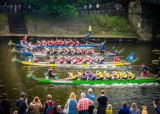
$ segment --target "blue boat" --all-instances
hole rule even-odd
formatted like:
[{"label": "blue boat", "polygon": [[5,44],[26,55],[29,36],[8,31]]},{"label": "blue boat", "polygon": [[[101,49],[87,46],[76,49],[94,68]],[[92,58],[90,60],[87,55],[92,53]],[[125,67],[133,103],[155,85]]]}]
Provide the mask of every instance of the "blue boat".
[{"label": "blue boat", "polygon": [[[99,44],[81,44],[78,46],[53,46],[55,45],[43,46],[44,45],[40,46],[35,44],[35,45],[30,46],[33,48],[45,49],[43,48],[56,48],[54,49],[61,48],[91,48],[97,46],[99,46]],[[28,46],[29,45],[16,44],[11,41],[7,44],[10,45],[14,45],[19,48],[27,48]]]}]

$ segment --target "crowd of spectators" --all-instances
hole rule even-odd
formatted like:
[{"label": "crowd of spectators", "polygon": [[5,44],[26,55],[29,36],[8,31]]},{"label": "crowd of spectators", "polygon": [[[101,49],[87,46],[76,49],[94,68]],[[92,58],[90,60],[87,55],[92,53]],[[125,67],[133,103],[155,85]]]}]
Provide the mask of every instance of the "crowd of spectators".
[{"label": "crowd of spectators", "polygon": [[27,4],[15,3],[11,3],[3,2],[5,3],[0,3],[0,13],[7,13],[11,14],[22,13],[26,13],[32,11],[32,5],[31,4]]},{"label": "crowd of spectators", "polygon": [[[61,106],[62,105],[58,105],[53,101],[51,93],[46,96],[46,100],[43,104],[41,101],[39,97],[37,96],[34,97],[32,103],[31,101],[28,105],[26,94],[25,92],[20,93],[20,98],[17,99],[15,103],[15,105],[17,108],[16,112],[15,110],[14,113],[15,114],[39,114],[43,112],[45,114],[78,114],[76,113],[83,114],[94,114],[92,113],[101,114],[113,114],[112,107],[112,105],[107,103],[108,101],[108,99],[106,95],[104,90],[101,90],[100,95],[95,101],[95,97],[91,88],[89,88],[87,93],[82,92],[78,101],[74,92],[71,93],[68,98],[64,107],[63,109]],[[132,103],[131,107],[129,108],[126,103],[127,102],[123,102],[121,107],[119,109],[118,114],[148,114],[147,107],[148,106],[142,105],[141,109],[139,108],[138,107],[136,103]],[[11,106],[10,102],[6,93],[5,93],[1,96],[3,97],[0,103],[0,114],[11,114],[11,111],[10,113]],[[153,106],[157,114],[160,114],[160,110],[157,108],[157,104],[159,104],[160,102],[156,100],[154,101],[153,102]],[[95,106],[96,100],[98,104],[97,109]]]}]

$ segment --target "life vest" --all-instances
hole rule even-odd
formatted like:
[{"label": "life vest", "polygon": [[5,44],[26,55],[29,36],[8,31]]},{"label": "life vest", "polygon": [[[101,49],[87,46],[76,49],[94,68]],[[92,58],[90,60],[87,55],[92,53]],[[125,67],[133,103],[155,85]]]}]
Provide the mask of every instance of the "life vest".
[{"label": "life vest", "polygon": [[119,62],[119,57],[117,56],[114,57],[114,62]]}]

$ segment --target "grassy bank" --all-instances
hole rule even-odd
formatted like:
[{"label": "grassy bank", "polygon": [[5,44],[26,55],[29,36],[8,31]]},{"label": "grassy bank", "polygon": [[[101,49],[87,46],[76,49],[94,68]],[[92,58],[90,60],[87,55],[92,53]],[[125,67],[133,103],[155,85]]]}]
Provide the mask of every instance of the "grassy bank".
[{"label": "grassy bank", "polygon": [[[93,14],[95,15],[83,16],[83,17],[81,16],[73,18],[56,17],[52,16],[38,15],[30,15],[26,16],[26,22],[28,26],[29,33],[34,34],[42,34],[40,33],[47,34],[59,34],[84,35],[88,30],[88,26],[91,25],[92,27],[92,31],[94,35],[125,35],[134,36],[136,35],[134,31],[135,31],[132,25],[127,18],[118,16],[99,15]],[[37,27],[34,26],[37,25]]]},{"label": "grassy bank", "polygon": [[[77,16],[79,17],[69,18],[61,17],[44,15],[36,14],[29,14],[25,16],[25,19],[28,31],[28,34],[37,35],[46,34],[59,35],[63,34],[63,35],[67,34],[68,35],[83,35],[87,33],[88,31],[88,26],[91,25],[92,27],[93,36],[94,35],[116,35],[133,36],[137,36],[134,31],[135,31],[133,27],[127,18],[118,16],[98,15],[95,14],[91,15]],[[0,33],[3,34],[9,34],[7,17],[6,15],[0,14],[0,26],[1,24]]]}]

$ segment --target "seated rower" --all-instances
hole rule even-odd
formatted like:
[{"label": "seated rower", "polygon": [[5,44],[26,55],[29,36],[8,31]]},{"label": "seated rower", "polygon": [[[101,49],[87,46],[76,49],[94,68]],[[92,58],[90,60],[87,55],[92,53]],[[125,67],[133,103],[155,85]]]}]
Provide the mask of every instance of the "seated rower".
[{"label": "seated rower", "polygon": [[141,66],[141,76],[148,76],[149,72],[149,70],[143,63]]},{"label": "seated rower", "polygon": [[120,60],[119,56],[115,56],[114,58],[114,62],[120,62]]},{"label": "seated rower", "polygon": [[104,78],[104,76],[102,72],[98,71],[97,74],[97,80],[103,80]]},{"label": "seated rower", "polygon": [[81,79],[82,80],[87,80],[87,77],[84,72],[83,75]]},{"label": "seated rower", "polygon": [[128,78],[131,79],[135,79],[135,75],[131,72],[129,70],[128,74]]},{"label": "seated rower", "polygon": [[52,72],[52,68],[49,68],[47,74],[44,74],[50,78],[52,77],[57,80],[59,78],[55,76],[57,75]]},{"label": "seated rower", "polygon": [[68,72],[68,76],[69,74],[68,78],[65,79],[67,80],[77,80],[77,78],[76,74],[72,73],[73,72]]}]

